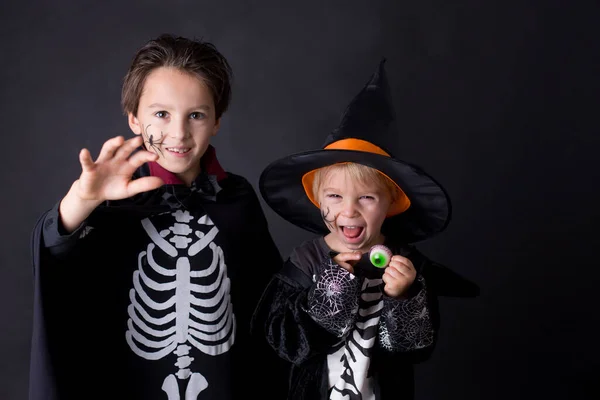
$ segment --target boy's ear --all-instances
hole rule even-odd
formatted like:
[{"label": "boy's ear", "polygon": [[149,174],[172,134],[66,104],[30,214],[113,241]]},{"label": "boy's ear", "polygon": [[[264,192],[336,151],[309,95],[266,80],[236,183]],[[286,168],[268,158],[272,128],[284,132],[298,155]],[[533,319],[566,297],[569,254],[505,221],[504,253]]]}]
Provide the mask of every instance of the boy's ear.
[{"label": "boy's ear", "polygon": [[213,128],[212,136],[216,136],[220,127],[221,118],[219,118],[216,122]]},{"label": "boy's ear", "polygon": [[139,121],[135,115],[129,111],[128,116],[128,123],[130,128],[134,134],[139,135],[143,132],[142,131],[141,125]]}]

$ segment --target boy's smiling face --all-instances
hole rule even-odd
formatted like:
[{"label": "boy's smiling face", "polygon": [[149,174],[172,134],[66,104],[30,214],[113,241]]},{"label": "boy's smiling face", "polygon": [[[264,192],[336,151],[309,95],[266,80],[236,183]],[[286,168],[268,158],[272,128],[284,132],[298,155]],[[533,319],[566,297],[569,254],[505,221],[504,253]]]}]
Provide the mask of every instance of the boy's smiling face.
[{"label": "boy's smiling face", "polygon": [[323,218],[330,232],[325,239],[331,249],[341,252],[357,251],[366,252],[374,245],[383,243],[384,238],[380,231],[391,203],[391,196],[386,188],[377,182],[361,182],[351,178],[349,174],[343,170],[333,169],[324,176],[318,191],[318,197]]},{"label": "boy's smiling face", "polygon": [[129,113],[128,120],[130,127],[134,133],[143,135],[145,147],[159,155],[158,163],[164,168],[172,172],[188,185],[196,178],[200,171],[200,158],[204,155],[212,136],[216,135],[220,123],[215,117],[215,107],[211,91],[201,79],[184,71],[175,68],[161,67],[151,72],[146,79],[139,103],[137,115]]}]

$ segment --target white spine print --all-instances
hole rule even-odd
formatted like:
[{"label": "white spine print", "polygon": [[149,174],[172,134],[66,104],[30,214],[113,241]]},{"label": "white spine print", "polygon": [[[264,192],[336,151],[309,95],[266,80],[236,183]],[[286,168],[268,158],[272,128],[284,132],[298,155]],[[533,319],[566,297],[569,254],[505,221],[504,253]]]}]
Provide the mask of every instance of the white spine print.
[{"label": "white spine print", "polygon": [[334,400],[353,399],[373,400],[375,397],[371,380],[367,375],[370,363],[370,353],[375,344],[377,337],[378,326],[383,306],[382,293],[378,288],[382,284],[382,279],[364,279],[361,289],[358,314],[353,330],[338,350],[327,356],[328,374],[330,389],[330,399]]},{"label": "white spine print", "polygon": [[[181,400],[177,379],[188,380],[184,400],[196,400],[199,393],[208,387],[208,381],[198,372],[192,372],[189,368],[194,358],[189,355],[193,347],[206,354],[217,355],[226,352],[233,345],[235,334],[235,322],[230,299],[230,281],[227,275],[222,249],[213,242],[219,230],[206,215],[198,220],[198,224],[212,227],[206,234],[190,227],[191,215],[186,211],[178,210],[171,214],[176,220],[169,228],[158,232],[150,219],[142,219],[142,224],[151,241],[138,257],[138,266],[133,275],[133,287],[130,291],[126,337],[127,343],[135,354],[147,360],[158,360],[174,352],[177,357],[175,364],[177,371],[167,376],[161,387],[170,400]],[[200,270],[193,270],[191,260],[202,251],[211,251],[212,257],[211,265]],[[159,265],[154,256],[157,251],[167,254],[170,265]],[[212,278],[211,282],[200,285],[193,282],[193,278]],[[165,300],[164,292],[172,291],[173,295]]]}]

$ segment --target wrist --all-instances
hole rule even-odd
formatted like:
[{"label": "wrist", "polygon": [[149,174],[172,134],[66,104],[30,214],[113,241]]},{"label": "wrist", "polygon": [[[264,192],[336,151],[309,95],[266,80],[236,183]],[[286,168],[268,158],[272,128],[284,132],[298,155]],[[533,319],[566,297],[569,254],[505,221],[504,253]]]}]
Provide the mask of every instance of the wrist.
[{"label": "wrist", "polygon": [[103,203],[104,199],[93,199],[82,197],[80,191],[79,185],[80,183],[79,179],[72,184],[70,189],[65,197],[69,205],[78,209],[94,209],[98,206]]},{"label": "wrist", "polygon": [[414,297],[418,294],[422,287],[419,281],[415,280],[411,284],[407,286],[398,294],[386,292],[386,295],[390,298],[398,300],[408,300]]},{"label": "wrist", "polygon": [[63,227],[69,233],[73,231],[90,215],[92,211],[103,202],[100,200],[82,198],[78,193],[78,181],[75,181],[66,196],[61,201],[59,207],[59,213]]}]

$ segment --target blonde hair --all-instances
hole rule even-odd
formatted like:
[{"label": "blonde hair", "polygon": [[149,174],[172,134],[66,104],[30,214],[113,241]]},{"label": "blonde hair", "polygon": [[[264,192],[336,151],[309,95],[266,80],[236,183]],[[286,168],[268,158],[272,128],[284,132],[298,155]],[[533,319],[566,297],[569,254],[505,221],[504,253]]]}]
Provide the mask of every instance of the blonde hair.
[{"label": "blonde hair", "polygon": [[315,199],[319,199],[319,191],[324,181],[332,172],[339,171],[344,172],[353,181],[359,182],[366,185],[374,183],[381,189],[385,190],[389,194],[392,203],[396,201],[400,195],[397,185],[392,180],[376,169],[360,164],[349,162],[330,165],[319,169],[315,171],[312,190]]}]

